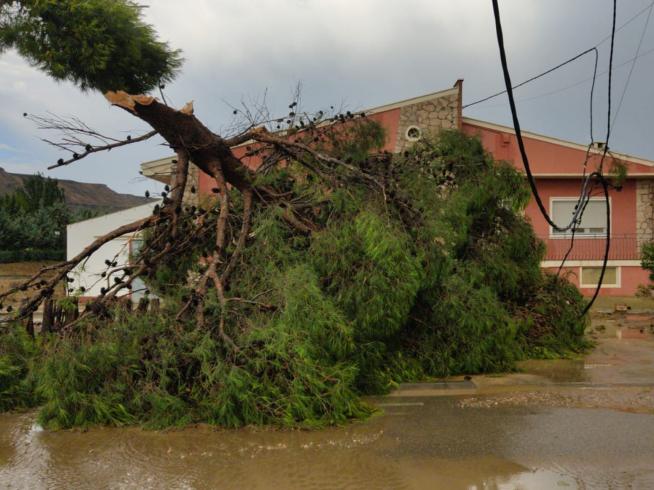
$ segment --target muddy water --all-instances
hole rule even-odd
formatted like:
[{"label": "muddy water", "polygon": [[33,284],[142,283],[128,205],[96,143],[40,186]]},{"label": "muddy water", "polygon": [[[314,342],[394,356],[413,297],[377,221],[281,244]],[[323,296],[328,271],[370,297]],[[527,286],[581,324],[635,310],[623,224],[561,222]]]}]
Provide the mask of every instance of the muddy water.
[{"label": "muddy water", "polygon": [[384,414],[369,421],[335,429],[312,432],[285,432],[265,430],[221,431],[203,427],[169,432],[153,432],[136,429],[94,429],[87,432],[48,432],[37,429],[30,414],[0,416],[0,488],[67,488],[294,489],[344,489],[629,488],[654,489],[654,415],[625,413],[620,411],[559,408],[537,409],[521,407],[460,407],[461,396],[384,399]]},{"label": "muddy water", "polygon": [[492,376],[431,385],[408,385],[388,397],[369,400],[384,412],[368,421],[322,431],[222,430],[200,427],[164,432],[144,431],[136,428],[49,432],[36,427],[33,414],[0,414],[0,488],[41,489],[335,489],[535,489],[569,488],[654,489],[654,341],[604,340],[587,359],[580,361],[531,362],[523,365],[524,372],[508,376]]}]

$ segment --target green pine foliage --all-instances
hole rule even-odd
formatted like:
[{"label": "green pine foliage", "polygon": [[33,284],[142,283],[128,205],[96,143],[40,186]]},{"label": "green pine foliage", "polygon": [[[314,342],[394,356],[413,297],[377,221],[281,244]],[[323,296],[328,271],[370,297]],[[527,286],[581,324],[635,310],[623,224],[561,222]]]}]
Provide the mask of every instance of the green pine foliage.
[{"label": "green pine foliage", "polygon": [[[507,164],[493,161],[477,140],[449,130],[437,138],[420,142],[404,153],[367,170],[386,180],[386,196],[373,186],[353,179],[348,186],[331,186],[312,177],[303,166],[292,164],[259,176],[260,183],[293,193],[309,207],[321,230],[308,235],[295,230],[282,218],[283,208],[255,206],[250,239],[231,278],[225,310],[214,296],[203,311],[209,328],[198,328],[193,316],[176,321],[174,316],[192,291],[189,279],[199,274],[197,258],[211,249],[216,237],[208,236],[185,255],[172,257],[146,281],[165,300],[161,313],[140,315],[116,312],[113,317],[78,326],[78,333],[49,341],[33,376],[38,382],[35,395],[44,401],[39,418],[46,427],[137,424],[159,428],[204,422],[232,428],[255,423],[292,427],[321,427],[367,416],[371,411],[359,395],[385,393],[399,382],[466,373],[510,371],[517,359],[563,355],[585,348],[582,296],[567,280],[543,274],[539,266],[545,250],[522,213],[530,195],[522,176]],[[377,127],[359,130],[357,144],[339,146],[339,155],[356,165],[371,165],[360,155],[381,144]],[[235,190],[231,197],[236,209],[230,226],[238,230],[240,196]],[[222,317],[225,332],[238,347],[232,348],[216,330]]]},{"label": "green pine foliage", "polygon": [[650,242],[643,244],[641,252],[641,266],[646,270],[650,271],[649,278],[652,281],[654,281],[654,242]]},{"label": "green pine foliage", "polygon": [[134,94],[144,93],[172,79],[181,65],[179,51],[171,50],[167,44],[158,40],[152,27],[142,21],[142,7],[130,0],[20,0],[0,2],[0,51],[14,47],[24,58],[56,80],[69,80],[84,90],[92,89],[104,92],[111,90],[123,90]]},{"label": "green pine foliage", "polygon": [[37,401],[34,391],[35,380],[32,375],[34,359],[37,353],[37,346],[22,328],[0,331],[0,412],[4,411],[28,408],[35,405]]},{"label": "green pine foliage", "polygon": [[100,211],[95,209],[72,209],[67,207],[63,190],[58,185],[57,181],[37,173],[25,179],[22,187],[0,197],[0,263],[7,263],[24,261],[65,260],[66,238],[66,225],[97,216]]}]

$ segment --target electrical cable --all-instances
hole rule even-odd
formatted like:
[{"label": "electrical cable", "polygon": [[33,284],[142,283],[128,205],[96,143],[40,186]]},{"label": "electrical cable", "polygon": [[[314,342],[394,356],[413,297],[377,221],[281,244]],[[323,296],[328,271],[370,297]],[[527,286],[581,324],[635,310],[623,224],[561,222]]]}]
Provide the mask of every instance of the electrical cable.
[{"label": "electrical cable", "polygon": [[601,173],[596,173],[598,179],[602,186],[606,205],[606,235],[604,256],[598,284],[592,297],[586,305],[581,314],[582,317],[588,312],[594,303],[598,295],[601,288],[606,270],[610,249],[611,233],[610,210],[610,202],[608,188],[609,184],[605,178]]},{"label": "electrical cable", "polygon": [[[512,87],[512,89],[516,89],[525,85],[559,69],[595,50],[597,58],[597,48],[602,44],[608,40],[614,38],[616,32],[621,30],[645,12],[649,10],[647,21],[648,24],[654,2],[653,1],[615,29],[610,34],[603,38],[592,47],[583,51],[561,63]],[[506,89],[464,105],[461,107],[464,109],[491,99],[501,95],[507,92]],[[625,64],[638,58],[638,55],[636,57],[626,61]],[[584,79],[581,83],[589,79]],[[640,50],[640,44],[638,50]],[[642,44],[642,35],[641,42]]]},{"label": "electrical cable", "polygon": [[[597,47],[592,47],[557,65],[516,85],[511,87],[512,89],[516,89],[542,77],[580,58],[589,53],[594,51],[597,57]],[[506,93],[506,89],[483,98],[464,105],[461,107],[464,109],[484,102]]]},{"label": "electrical cable", "polygon": [[[593,77],[591,76],[557,89],[531,96],[516,99],[517,102],[526,102],[557,94],[576,87],[584,83],[593,79]],[[623,61],[612,67],[615,72],[617,69],[627,65],[635,60],[654,53],[654,47],[640,53],[637,57],[633,57]],[[597,73],[597,78],[608,73],[608,69]],[[499,104],[485,106],[486,108],[493,107],[500,107]]]},{"label": "electrical cable", "polygon": [[654,5],[653,3],[649,8],[649,10],[637,47],[635,55],[626,80],[625,85],[618,104],[617,108],[613,117],[612,126],[615,126],[616,121],[618,117],[619,113],[631,79],[642,45],[649,23]]},{"label": "electrical cable", "polygon": [[[517,141],[531,190],[538,207],[545,220],[556,230],[565,232],[566,228],[562,228],[555,224],[549,215],[538,192],[535,181],[529,163],[520,128],[506,56],[499,9],[498,0],[492,0],[497,39],[504,79],[510,107]],[[602,269],[595,293],[583,311],[582,316],[587,313],[599,293],[605,272],[610,250],[610,208],[608,190],[608,183],[602,174],[604,160],[608,149],[611,127],[611,99],[612,69],[616,24],[617,0],[614,0],[609,65],[608,102],[607,129],[605,144],[598,171],[591,173],[588,179],[597,179],[602,185],[605,194],[607,223],[607,233],[605,251]],[[584,196],[582,196],[575,212],[571,225],[574,234],[574,227],[586,206],[581,204]]]},{"label": "electrical cable", "polygon": [[610,251],[610,235],[611,231],[610,214],[610,202],[608,189],[609,184],[603,174],[603,163],[609,148],[609,143],[611,131],[611,103],[612,99],[611,95],[612,83],[612,69],[614,49],[616,16],[617,10],[617,0],[613,0],[612,36],[611,41],[609,61],[608,86],[607,115],[607,130],[604,150],[598,167],[598,171],[592,174],[598,179],[602,186],[606,205],[606,228],[605,251],[600,274],[597,286],[593,295],[580,315],[584,316],[588,312],[594,303],[598,295],[602,285],[606,270]]},{"label": "electrical cable", "polygon": [[598,63],[598,53],[595,49],[595,58],[589,104],[589,124],[590,142],[587,147],[583,165],[582,184],[582,188],[580,201],[585,200],[585,202],[577,202],[577,206],[582,206],[580,217],[571,230],[571,238],[569,246],[560,264],[556,275],[559,277],[565,264],[573,249],[577,225],[581,223],[581,219],[590,199],[593,190],[592,186],[587,192],[586,189],[589,179],[586,179],[587,167],[591,149],[594,144],[593,119],[593,111],[594,91],[596,82]]},{"label": "electrical cable", "polygon": [[577,206],[576,212],[568,226],[562,227],[558,225],[552,220],[543,203],[537,188],[536,183],[531,170],[520,127],[514,97],[506,56],[501,22],[497,0],[492,0],[494,12],[497,39],[500,52],[500,56],[505,83],[511,111],[514,128],[519,149],[523,162],[532,194],[541,213],[547,222],[554,230],[561,231],[566,231],[574,226],[578,217],[578,212],[582,206]]}]

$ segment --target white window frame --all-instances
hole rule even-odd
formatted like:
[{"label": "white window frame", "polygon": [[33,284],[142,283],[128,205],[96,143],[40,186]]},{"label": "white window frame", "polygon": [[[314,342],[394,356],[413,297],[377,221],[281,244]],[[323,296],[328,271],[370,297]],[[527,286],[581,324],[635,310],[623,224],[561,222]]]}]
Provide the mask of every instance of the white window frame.
[{"label": "white window frame", "polygon": [[[415,125],[411,125],[409,126],[408,126],[405,132],[405,139],[410,142],[416,142],[422,139],[423,133],[422,129],[419,127]],[[416,137],[411,137],[409,133],[414,129],[418,131],[418,136]]]},{"label": "white window frame", "polygon": [[[604,282],[602,284],[602,289],[607,288],[621,288],[621,274],[622,266],[607,265],[607,269],[612,268],[616,269],[616,284],[608,284]],[[584,268],[601,268],[601,265],[598,266],[594,265],[591,266],[585,265],[583,266],[579,266],[578,270],[579,286],[581,288],[596,288],[598,284],[585,284],[581,282],[583,277],[582,270]]]},{"label": "white window frame", "polygon": [[[570,196],[566,197],[550,197],[549,204],[549,214],[553,219],[553,203],[558,201],[575,202],[579,200],[579,196]],[[549,224],[549,239],[570,239],[573,233],[569,230],[563,233],[555,233],[553,227]],[[608,235],[605,233],[583,233],[575,232],[575,238],[605,239]],[[612,219],[613,215],[613,207],[611,197],[609,197],[609,218],[611,226],[611,231],[613,228],[613,223]],[[598,201],[605,202],[605,197],[590,197],[588,201]]]}]

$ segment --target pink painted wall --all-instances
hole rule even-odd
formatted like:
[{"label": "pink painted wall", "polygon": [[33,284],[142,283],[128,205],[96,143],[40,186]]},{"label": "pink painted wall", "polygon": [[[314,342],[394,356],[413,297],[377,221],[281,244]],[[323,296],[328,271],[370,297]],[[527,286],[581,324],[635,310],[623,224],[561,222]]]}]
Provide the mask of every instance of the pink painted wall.
[{"label": "pink painted wall", "polygon": [[[545,141],[527,136],[524,140],[534,175],[538,175],[538,187],[544,202],[549,211],[551,197],[578,197],[581,180],[577,177],[581,172],[581,165],[585,156],[585,150],[568,146],[551,138]],[[635,236],[636,230],[636,184],[634,179],[626,181],[622,191],[611,190],[612,247],[610,260],[639,260]],[[524,170],[514,134],[510,131],[477,125],[464,119],[461,128],[464,133],[478,136],[486,149],[498,160],[505,160],[515,165],[520,170]],[[570,240],[549,238],[549,228],[533,200],[527,205],[526,214],[531,220],[537,235],[546,242],[547,250],[546,260],[560,260],[567,250]],[[639,284],[648,284],[648,273],[637,266],[621,266],[621,288],[603,288],[600,294],[613,295],[632,295]],[[370,119],[379,122],[386,130],[386,142],[383,149],[391,152],[395,149],[401,109],[397,108],[369,115]],[[605,240],[576,237],[574,249],[568,260],[602,260]],[[234,148],[234,152],[249,168],[256,169],[261,163],[259,156],[245,157],[246,145]],[[199,175],[199,193],[207,196],[216,185],[214,179],[203,173]],[[654,167],[626,161],[629,174],[654,174]],[[600,159],[598,155],[592,155],[588,165],[589,171],[594,170]],[[571,278],[577,285],[576,274],[580,269],[573,266]],[[582,292],[588,295],[593,293],[592,289],[582,288]],[[562,174],[557,177],[549,177],[553,174]]]},{"label": "pink painted wall", "polygon": [[[610,256],[611,260],[634,260],[638,258],[636,239],[636,182],[632,180],[627,180],[621,191],[611,189],[609,193],[611,208],[611,236],[613,240]],[[562,257],[559,252],[565,253],[569,244],[569,239],[561,238],[550,238],[550,228],[537,206],[536,202],[532,199],[526,209],[526,214],[530,219],[537,235],[545,240],[548,247],[548,256],[545,258],[555,260]],[[581,179],[537,179],[537,186],[542,200],[549,212],[551,211],[549,199],[559,197],[567,197],[578,198],[580,191]],[[598,260],[602,258],[605,244],[605,240],[600,238],[584,238],[577,236],[570,259],[587,260]]]},{"label": "pink painted wall", "polygon": [[[600,295],[605,296],[633,296],[636,292],[639,285],[650,283],[648,272],[637,266],[621,266],[621,285],[619,288],[611,287],[602,287],[600,290]],[[578,287],[581,292],[584,296],[591,296],[595,293],[595,288],[579,288],[579,276],[580,272],[579,267],[564,267],[561,273],[571,281],[574,285]],[[559,268],[544,268],[550,272],[556,273]]]},{"label": "pink painted wall", "polygon": [[[568,146],[551,138],[546,141],[525,136],[524,140],[533,174],[537,175],[537,186],[542,200],[549,212],[551,197],[578,197],[580,192],[582,166],[585,156],[585,150]],[[636,178],[626,180],[621,191],[610,190],[611,208],[611,247],[609,260],[640,260],[636,237]],[[487,127],[464,120],[462,129],[465,134],[478,136],[484,147],[496,159],[511,162],[520,172],[524,170],[514,132]],[[536,202],[532,199],[526,209],[526,214],[530,219],[537,235],[545,241],[547,249],[545,260],[556,261],[563,258],[569,247],[570,239],[551,239],[549,226],[538,209]],[[615,296],[634,295],[638,285],[649,283],[648,273],[638,266],[620,265],[621,287],[602,288],[600,294]],[[605,239],[576,237],[574,247],[568,259],[581,261],[588,260],[603,260]],[[654,175],[654,167],[626,160],[628,174]],[[579,267],[564,268],[570,272],[570,280],[578,286]],[[588,169],[594,171],[601,157],[595,154],[589,161]],[[593,295],[594,288],[579,288],[584,295]],[[601,189],[597,190],[598,197],[602,197]]]},{"label": "pink painted wall", "polygon": [[[570,147],[567,143],[553,138],[539,139],[523,135],[523,139],[533,174],[558,174],[581,175],[582,165],[587,150]],[[516,137],[510,129],[489,128],[464,119],[462,127],[463,132],[469,135],[474,135],[480,138],[485,149],[491,153],[497,160],[504,160],[512,163],[522,170],[523,168]],[[629,174],[646,174],[654,176],[654,167],[627,160],[625,160]],[[595,170],[601,160],[601,155],[596,151],[591,154],[588,164],[589,171]],[[605,160],[604,166],[606,171],[610,166],[610,160]]]},{"label": "pink painted wall", "polygon": [[[393,152],[395,148],[400,116],[400,108],[390,110],[367,115],[369,119],[377,122],[386,130],[386,140],[382,150]],[[258,168],[261,163],[261,158],[258,156],[244,156],[247,152],[247,144],[233,148],[234,155],[238,158],[247,166],[252,169]],[[199,195],[206,195],[211,194],[211,190],[216,187],[215,179],[201,171],[198,178]]]}]

